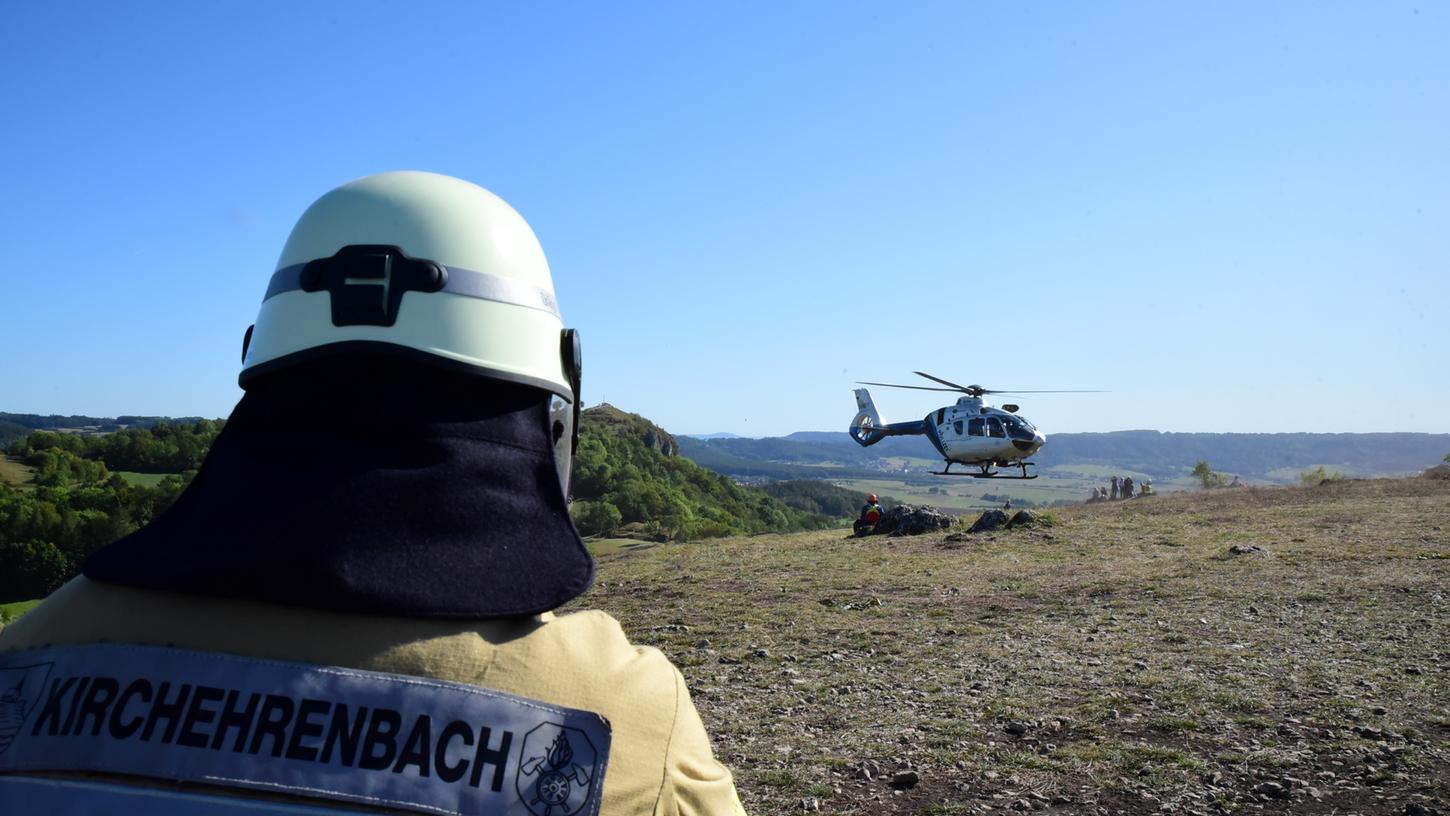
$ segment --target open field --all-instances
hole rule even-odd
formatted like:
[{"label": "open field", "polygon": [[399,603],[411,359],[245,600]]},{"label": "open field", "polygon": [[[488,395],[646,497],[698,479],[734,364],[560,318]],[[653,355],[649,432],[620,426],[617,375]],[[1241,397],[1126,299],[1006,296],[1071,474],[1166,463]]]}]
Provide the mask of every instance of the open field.
[{"label": "open field", "polygon": [[[858,491],[873,492],[913,504],[930,504],[945,512],[961,514],[1002,505],[1000,500],[993,501],[982,498],[984,494],[1011,497],[1014,502],[1026,500],[1039,504],[1049,504],[1062,501],[1080,503],[1087,499],[1094,485],[1108,486],[1108,476],[1076,472],[1077,466],[1044,470],[1039,478],[1030,480],[978,479],[968,477],[933,477],[904,479],[885,476],[870,479],[834,480],[835,484]],[[1191,488],[1195,483],[1189,477],[1170,480],[1154,480],[1154,487],[1160,493]],[[1140,485],[1144,475],[1117,469],[1116,474],[1131,476]],[[946,491],[942,493],[928,492],[933,488]]]},{"label": "open field", "polygon": [[[0,481],[16,484],[27,484],[33,479],[34,468],[9,459],[4,455],[0,453]],[[144,473],[129,471],[115,471],[115,473],[125,479],[129,484],[153,487],[168,476],[176,474],[158,473]]]},{"label": "open field", "polygon": [[34,472],[34,468],[9,459],[4,454],[0,454],[0,481],[15,484],[25,484],[31,481]]},{"label": "open field", "polygon": [[[732,539],[601,554],[598,586],[578,602],[616,614],[635,640],[660,647],[684,670],[720,757],[734,769],[749,813],[958,814],[1038,810],[1071,814],[1223,813],[1446,813],[1450,794],[1450,480],[1403,479],[1166,495],[1157,499],[1056,509],[1056,526],[964,537],[846,539],[840,531]],[[1233,556],[1232,545],[1257,546],[1263,550]]]},{"label": "open field", "polygon": [[585,543],[586,547],[590,554],[597,558],[606,555],[610,555],[648,547],[656,546],[655,542],[642,541],[638,539],[620,538],[586,538]]}]

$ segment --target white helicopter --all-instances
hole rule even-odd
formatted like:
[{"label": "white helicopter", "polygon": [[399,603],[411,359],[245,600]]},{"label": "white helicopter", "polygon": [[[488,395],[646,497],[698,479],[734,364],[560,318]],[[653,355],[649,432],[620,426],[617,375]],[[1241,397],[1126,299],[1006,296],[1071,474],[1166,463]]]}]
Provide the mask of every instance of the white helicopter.
[{"label": "white helicopter", "polygon": [[[918,371],[917,375],[949,387],[945,388],[866,382],[860,384],[919,390],[957,392],[964,394],[954,405],[938,409],[919,421],[883,423],[866,388],[854,390],[859,411],[849,429],[850,436],[864,448],[889,436],[906,435],[925,435],[946,460],[943,471],[932,471],[936,475],[970,476],[979,478],[1036,479],[1038,474],[1028,474],[1027,468],[1034,463],[1025,460],[1045,445],[1046,437],[1029,420],[1017,414],[1018,405],[1005,403],[1000,409],[989,405],[981,398],[988,394],[1027,393],[1102,393],[1089,391],[1012,391],[987,389],[977,385],[964,386]],[[951,472],[952,464],[976,466],[979,472]],[[994,468],[1020,467],[1021,475],[1005,475]]]}]

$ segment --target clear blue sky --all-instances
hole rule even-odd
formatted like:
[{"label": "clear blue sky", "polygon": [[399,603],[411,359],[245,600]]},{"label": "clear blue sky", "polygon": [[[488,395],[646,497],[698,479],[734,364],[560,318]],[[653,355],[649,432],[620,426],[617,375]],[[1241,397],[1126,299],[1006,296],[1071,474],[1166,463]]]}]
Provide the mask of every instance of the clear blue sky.
[{"label": "clear blue sky", "polygon": [[[550,259],[564,316],[585,338],[585,398],[642,413],[675,432],[762,435],[847,426],[854,379],[911,382],[913,368],[991,387],[1112,389],[1112,394],[1022,398],[1023,412],[1049,432],[1147,428],[1183,431],[1450,431],[1450,7],[1442,3],[487,3],[8,3],[0,4],[0,230],[8,254],[0,295],[0,411],[225,416],[235,401],[239,346],[292,222],[315,197],[348,179],[388,169],[424,169],[461,176],[498,192],[532,223]],[[875,391],[887,420],[915,419],[942,402],[936,394]]]}]

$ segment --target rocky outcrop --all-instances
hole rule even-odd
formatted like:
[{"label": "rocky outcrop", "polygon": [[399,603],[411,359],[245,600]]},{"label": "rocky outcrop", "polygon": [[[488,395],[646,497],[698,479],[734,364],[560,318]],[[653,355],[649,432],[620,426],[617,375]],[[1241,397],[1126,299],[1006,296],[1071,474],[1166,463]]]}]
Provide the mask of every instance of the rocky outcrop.
[{"label": "rocky outcrop", "polygon": [[595,426],[610,433],[634,437],[642,441],[645,446],[657,451],[668,458],[679,454],[679,444],[671,434],[638,414],[627,413],[607,403],[602,403],[582,411],[581,423]]},{"label": "rocky outcrop", "polygon": [[1018,527],[1031,527],[1039,525],[1043,521],[1037,515],[1028,510],[1020,510],[1014,514],[1008,522],[1006,526],[1010,529]]},{"label": "rocky outcrop", "polygon": [[915,507],[906,503],[889,508],[875,526],[875,533],[897,536],[926,534],[950,528],[955,522],[954,518],[938,511],[930,506]]},{"label": "rocky outcrop", "polygon": [[985,511],[969,529],[969,533],[976,533],[987,532],[1006,528],[1011,520],[1003,510],[994,509]]}]

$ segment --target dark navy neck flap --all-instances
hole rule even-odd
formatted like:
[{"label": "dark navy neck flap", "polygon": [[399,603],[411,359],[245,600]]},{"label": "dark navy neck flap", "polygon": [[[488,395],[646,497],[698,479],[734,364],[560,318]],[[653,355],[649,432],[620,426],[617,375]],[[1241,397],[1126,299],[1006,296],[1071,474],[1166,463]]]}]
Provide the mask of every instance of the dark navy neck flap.
[{"label": "dark navy neck flap", "polygon": [[557,607],[584,592],[593,581],[594,565],[570,520],[554,464],[546,393],[531,388],[442,372],[378,356],[338,357],[276,373],[257,382],[237,405],[192,484],[170,509],[146,527],[92,555],[83,571],[91,579],[154,589],[296,605],[345,612],[452,618],[484,618],[534,614]]}]

